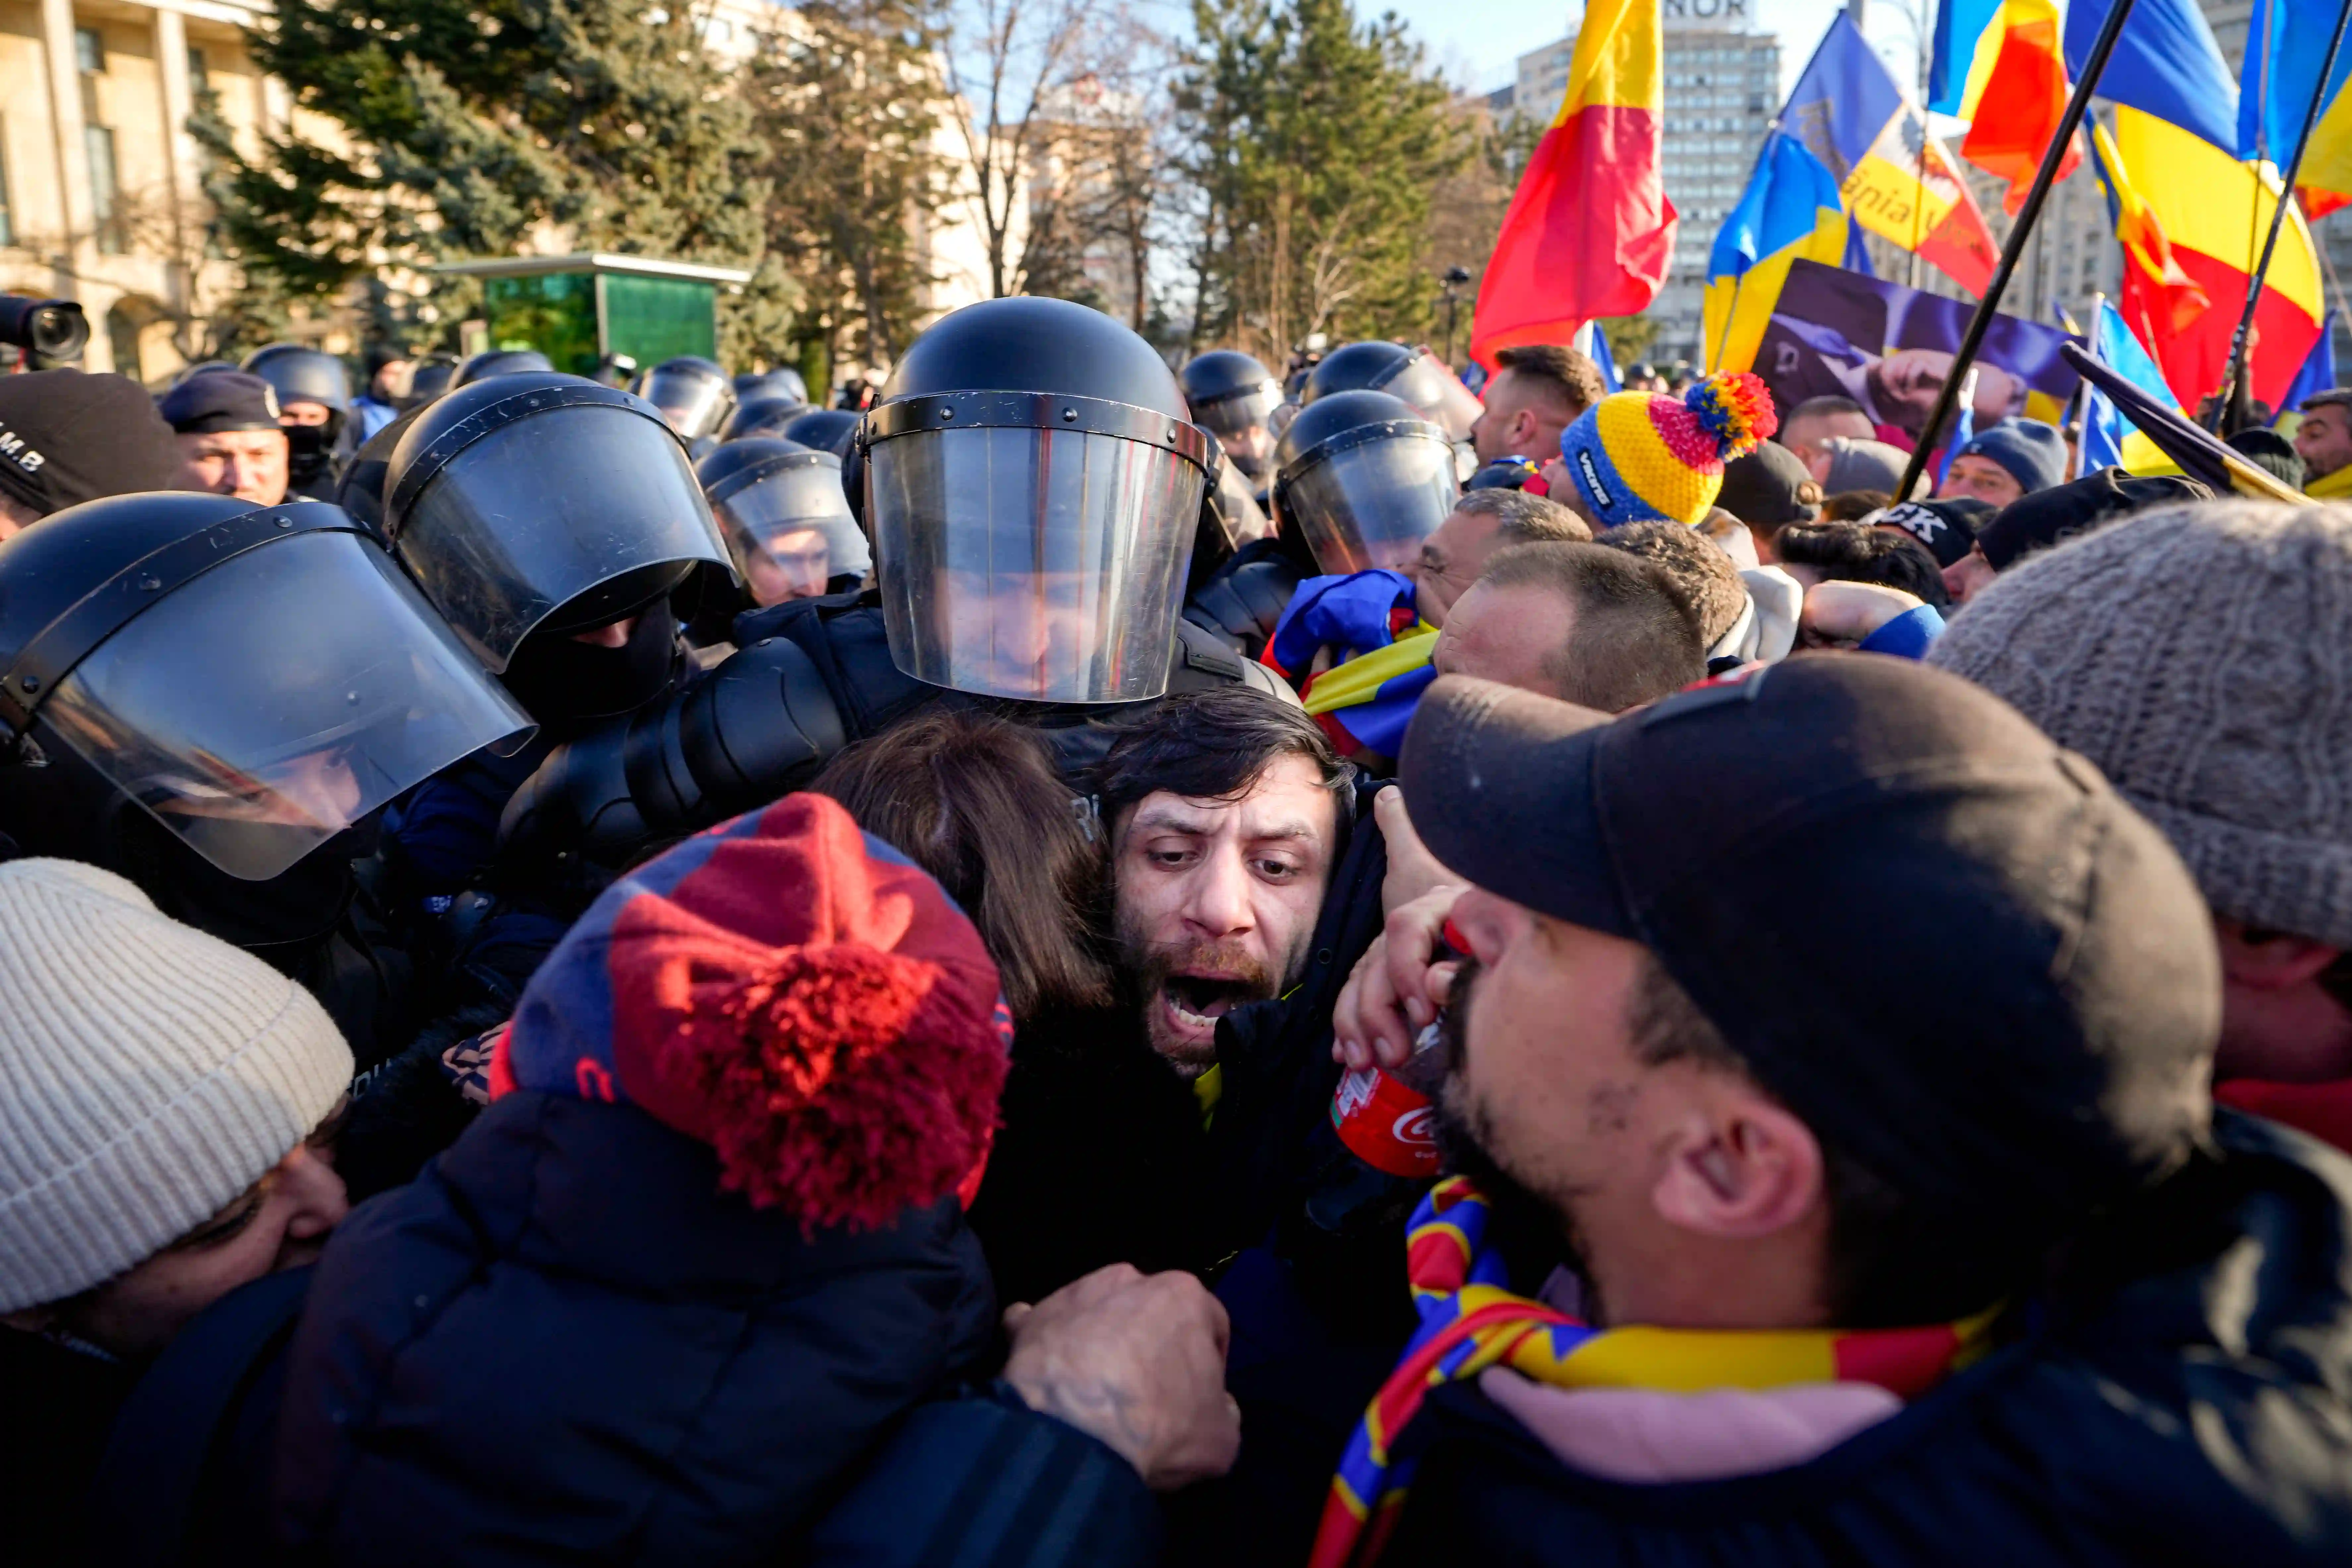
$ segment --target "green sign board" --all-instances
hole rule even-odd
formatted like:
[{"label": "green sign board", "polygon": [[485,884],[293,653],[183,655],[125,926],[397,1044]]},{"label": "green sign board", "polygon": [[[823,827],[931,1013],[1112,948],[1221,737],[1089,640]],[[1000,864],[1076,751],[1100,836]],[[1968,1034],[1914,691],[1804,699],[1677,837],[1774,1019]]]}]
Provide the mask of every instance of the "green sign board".
[{"label": "green sign board", "polygon": [[719,282],[740,282],[747,275],[723,269],[602,254],[574,257],[516,258],[445,265],[436,271],[481,277],[484,286],[484,316],[491,348],[536,349],[559,369],[588,375],[606,355],[627,355],[642,366],[684,355],[716,356],[715,302]]}]

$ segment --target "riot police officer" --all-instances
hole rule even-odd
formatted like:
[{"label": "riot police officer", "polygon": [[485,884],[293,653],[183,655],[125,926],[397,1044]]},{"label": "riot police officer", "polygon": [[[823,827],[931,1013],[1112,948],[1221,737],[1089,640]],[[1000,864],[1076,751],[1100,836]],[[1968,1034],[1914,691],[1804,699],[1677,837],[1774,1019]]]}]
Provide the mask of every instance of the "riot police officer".
[{"label": "riot police officer", "polygon": [[1482,407],[1476,398],[1444,364],[1424,348],[1417,349],[1391,342],[1373,340],[1348,344],[1327,354],[1307,376],[1301,397],[1302,406],[1311,406],[1318,399],[1349,390],[1382,391],[1409,404],[1422,418],[1442,427],[1450,440],[1465,442]]},{"label": "riot police officer", "polygon": [[248,950],[308,986],[336,1020],[363,1068],[405,1042],[412,1024],[405,955],[390,941],[352,871],[385,805],[438,771],[488,748],[515,748],[532,726],[376,544],[335,506],[298,500],[263,508],[227,495],[157,491],[93,501],[58,513],[0,549],[0,828],[22,852],[84,859],[131,878],[164,912]]},{"label": "riot police officer", "polygon": [[276,343],[257,351],[246,361],[242,369],[269,384],[274,391],[289,444],[289,494],[301,498],[331,500],[335,491],[335,467],[352,409],[348,376],[341,361],[320,350],[293,343]]},{"label": "riot police officer", "polygon": [[477,757],[416,792],[389,835],[388,856],[404,910],[455,897],[488,862],[505,801],[554,744],[667,694],[690,671],[670,597],[698,567],[713,568],[731,583],[733,564],[677,435],[651,405],[627,392],[556,372],[499,374],[457,390],[411,416],[383,468],[383,530],[393,552],[462,641],[541,726],[539,739],[513,757]]},{"label": "riot police officer", "polygon": [[798,369],[780,367],[767,371],[739,374],[731,379],[732,393],[738,405],[758,399],[780,399],[805,407],[809,402],[805,382]]},{"label": "riot police officer", "polygon": [[1276,678],[1176,616],[1207,476],[1208,442],[1188,418],[1173,375],[1142,339],[1100,313],[1063,300],[1015,297],[972,305],[946,317],[909,345],[856,439],[877,583],[865,593],[790,600],[738,618],[735,654],[690,691],[559,749],[509,806],[503,852],[527,857],[578,847],[610,863],[798,787],[839,747],[934,703],[980,704],[1038,726],[1072,774],[1098,759],[1115,722],[1169,691],[1239,681],[1293,700]]},{"label": "riot police officer", "polygon": [[871,566],[870,552],[850,508],[842,483],[839,458],[774,437],[728,442],[698,465],[696,472],[734,558],[750,609],[859,588]]},{"label": "riot police officer", "polygon": [[1263,363],[1240,350],[1220,349],[1195,355],[1183,366],[1180,380],[1194,421],[1217,438],[1232,466],[1257,489],[1271,479],[1275,437],[1268,426],[1269,417],[1283,400],[1280,384]]},{"label": "riot police officer", "polygon": [[758,437],[781,437],[784,427],[808,411],[804,403],[784,397],[757,394],[738,403],[719,432],[721,441],[731,441]]},{"label": "riot police officer", "polygon": [[852,439],[860,424],[861,416],[849,410],[810,408],[793,417],[775,433],[782,437],[807,447],[832,451],[847,462]]},{"label": "riot police officer", "polygon": [[1456,448],[1443,428],[1422,418],[1412,406],[1382,392],[1348,391],[1321,395],[1286,425],[1275,453],[1278,469],[1272,494],[1280,526],[1272,537],[1237,548],[1230,561],[1190,595],[1185,617],[1252,658],[1261,654],[1300,582],[1310,575],[1346,574],[1375,566],[1402,567],[1416,559],[1420,541],[1442,524],[1458,493]]},{"label": "riot police officer", "polygon": [[726,372],[713,361],[698,356],[678,356],[662,362],[645,374],[636,392],[656,406],[681,437],[690,443],[718,432],[734,405],[734,391]]},{"label": "riot police officer", "polygon": [[508,374],[552,372],[554,366],[546,355],[535,350],[491,350],[472,355],[460,363],[442,390],[454,391],[487,378]]}]

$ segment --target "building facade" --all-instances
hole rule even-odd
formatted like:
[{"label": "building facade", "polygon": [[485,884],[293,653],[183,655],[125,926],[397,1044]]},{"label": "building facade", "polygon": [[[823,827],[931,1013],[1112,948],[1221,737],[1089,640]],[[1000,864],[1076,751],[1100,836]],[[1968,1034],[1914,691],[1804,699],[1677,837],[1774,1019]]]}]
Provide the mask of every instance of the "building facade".
[{"label": "building facade", "polygon": [[[1651,356],[1661,361],[1700,358],[1706,268],[1716,233],[1745,188],[1767,129],[1779,108],[1780,57],[1778,37],[1751,31],[1753,0],[1661,0],[1664,32],[1664,186],[1681,218],[1669,276],[1647,315],[1659,326]],[[1576,42],[1575,33],[1518,58],[1516,82],[1488,99],[1495,110],[1548,121],[1562,100]]]}]

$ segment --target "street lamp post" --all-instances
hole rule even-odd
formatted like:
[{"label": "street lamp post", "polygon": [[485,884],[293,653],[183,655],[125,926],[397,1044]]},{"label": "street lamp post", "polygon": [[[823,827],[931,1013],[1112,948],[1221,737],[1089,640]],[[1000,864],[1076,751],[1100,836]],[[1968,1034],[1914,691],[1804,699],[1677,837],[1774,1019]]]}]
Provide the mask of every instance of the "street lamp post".
[{"label": "street lamp post", "polygon": [[1458,264],[1448,268],[1443,276],[1443,299],[1446,311],[1446,339],[1445,358],[1449,370],[1454,369],[1454,357],[1458,304],[1457,290],[1471,280],[1471,273]]}]

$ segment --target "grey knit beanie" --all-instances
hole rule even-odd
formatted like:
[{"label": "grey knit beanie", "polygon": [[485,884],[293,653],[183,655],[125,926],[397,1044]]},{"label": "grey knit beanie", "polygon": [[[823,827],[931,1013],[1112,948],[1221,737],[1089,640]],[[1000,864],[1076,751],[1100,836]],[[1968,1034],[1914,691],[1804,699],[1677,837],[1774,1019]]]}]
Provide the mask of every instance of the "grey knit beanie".
[{"label": "grey knit beanie", "polygon": [[302,987],[239,949],[161,914],[135,886],[115,874],[77,862],[36,858],[0,864],[0,959],[8,972],[6,1005],[0,1006],[0,1312],[67,1300],[142,1262],[222,1209],[276,1165],[331,1111],[351,1079],[353,1058],[331,1020]]},{"label": "grey knit beanie", "polygon": [[2055,740],[2089,758],[2172,839],[2216,912],[2263,927],[2352,948],[2352,506],[2294,507],[2231,500],[2159,508],[2063,544],[2003,573],[1960,613],[1928,658],[2013,704]]}]

